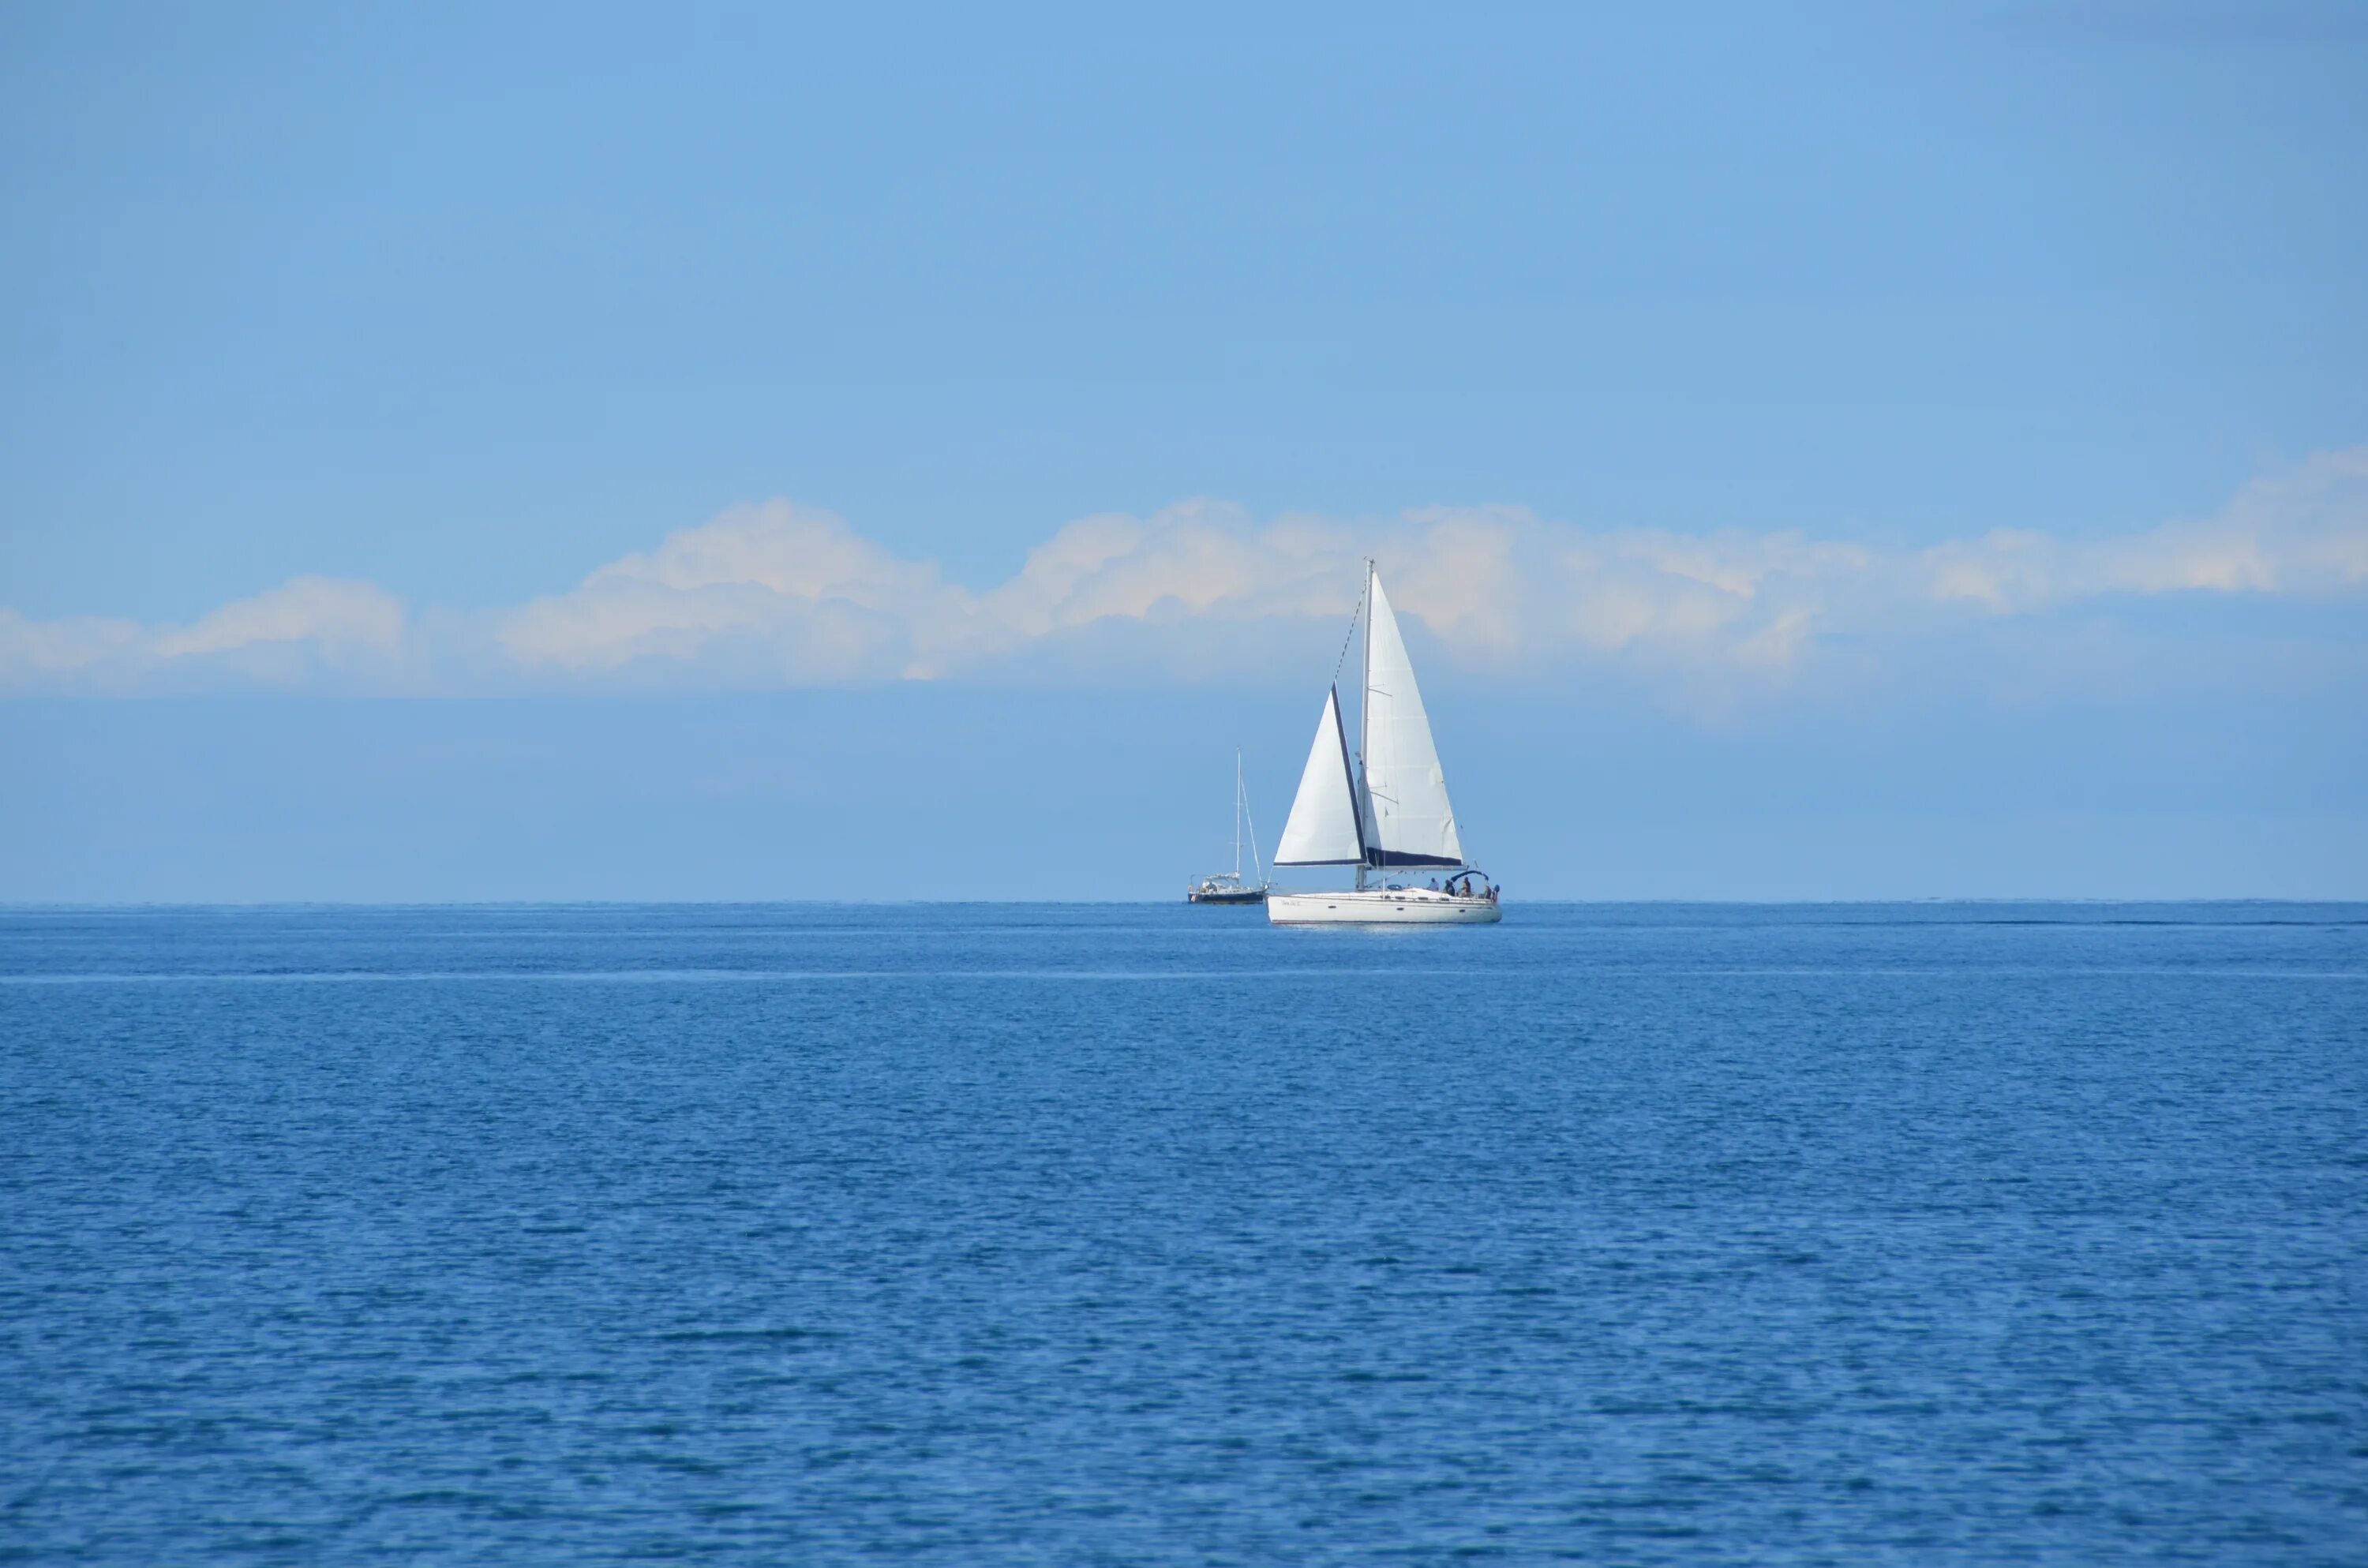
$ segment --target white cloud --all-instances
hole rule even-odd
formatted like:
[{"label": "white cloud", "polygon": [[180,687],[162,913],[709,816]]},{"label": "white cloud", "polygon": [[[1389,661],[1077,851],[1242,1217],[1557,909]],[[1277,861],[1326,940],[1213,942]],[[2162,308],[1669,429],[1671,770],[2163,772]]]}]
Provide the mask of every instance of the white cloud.
[{"label": "white cloud", "polygon": [[983,592],[947,581],[934,563],[901,558],[828,513],[782,501],[738,507],[595,570],[572,588],[477,619],[434,612],[418,620],[370,584],[302,576],[176,628],[96,619],[36,621],[0,608],[0,687],[37,690],[178,689],[230,683],[464,690],[542,687],[789,686],[954,676],[1097,678],[1158,669],[1179,675],[1258,672],[1345,627],[1367,552],[1377,558],[1399,608],[1447,658],[1486,667],[1538,669],[1577,663],[1632,667],[1691,683],[1781,680],[1832,637],[1907,640],[1963,621],[2032,616],[2113,596],[2356,593],[2368,586],[2368,447],[2323,455],[2247,485],[2218,516],[2117,538],[2077,540],[2011,528],[1905,553],[1785,533],[1576,529],[1512,507],[1432,508],[1365,523],[1294,515],[1261,521],[1225,502],[1190,500],[1145,517],[1102,514],[1066,524],[1029,553],[1014,576]]},{"label": "white cloud", "polygon": [[897,673],[907,659],[912,630],[951,601],[933,564],[904,561],[859,536],[836,516],[777,501],[731,509],[707,524],[677,531],[648,554],[632,554],[596,571],[570,592],[532,601],[502,619],[495,635],[505,656],[521,669],[586,673],[616,670],[642,660],[689,666],[714,653],[744,677],[810,684]]},{"label": "white cloud", "polygon": [[213,682],[298,687],[326,678],[385,679],[393,675],[404,652],[407,619],[401,602],[374,584],[303,575],[246,598],[225,604],[188,626],[147,626],[122,619],[81,617],[38,622],[0,608],[0,688],[100,692],[185,688]]},{"label": "white cloud", "polygon": [[262,645],[312,644],[327,653],[391,652],[401,642],[405,619],[401,603],[380,587],[365,582],[303,576],[219,608],[187,628],[165,632],[154,639],[153,652],[165,659],[234,653]]},{"label": "white cloud", "polygon": [[71,618],[42,621],[30,620],[10,608],[0,608],[0,681],[17,685],[32,685],[68,679],[78,672],[120,659],[140,650],[147,634],[137,622],[97,618]]},{"label": "white cloud", "polygon": [[2028,613],[2073,600],[2108,596],[2192,592],[2324,595],[2368,585],[2368,447],[2328,453],[2248,483],[2222,513],[2209,519],[2177,522],[2140,534],[2096,541],[2064,542],[2031,530],[1999,529],[1975,540],[1948,542],[1924,553],[1932,597],[1942,601],[1970,601],[1998,614]]}]

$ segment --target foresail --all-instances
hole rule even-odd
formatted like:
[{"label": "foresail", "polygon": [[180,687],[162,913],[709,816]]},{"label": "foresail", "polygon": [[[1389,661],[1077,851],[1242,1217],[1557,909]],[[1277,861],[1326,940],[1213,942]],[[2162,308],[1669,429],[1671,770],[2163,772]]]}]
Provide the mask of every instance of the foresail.
[{"label": "foresail", "polygon": [[1372,583],[1365,702],[1365,783],[1370,801],[1369,852],[1371,863],[1379,866],[1463,865],[1463,848],[1427,715],[1393,610],[1377,577]]},{"label": "foresail", "polygon": [[1345,739],[1336,688],[1327,699],[1274,861],[1275,865],[1360,864],[1365,852],[1351,787]]}]

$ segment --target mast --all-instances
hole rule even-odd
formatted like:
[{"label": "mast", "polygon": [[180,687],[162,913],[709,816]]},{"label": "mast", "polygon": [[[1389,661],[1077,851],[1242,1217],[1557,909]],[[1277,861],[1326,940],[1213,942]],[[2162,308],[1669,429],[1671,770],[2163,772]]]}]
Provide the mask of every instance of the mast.
[{"label": "mast", "polygon": [[1239,865],[1241,855],[1241,822],[1244,800],[1241,752],[1237,747],[1236,759],[1236,809],[1234,814],[1234,874],[1235,881],[1239,881]]},{"label": "mast", "polygon": [[[1366,778],[1372,705],[1372,588],[1375,568],[1373,558],[1367,556],[1368,578],[1363,603],[1365,608],[1360,706],[1360,729],[1358,754],[1357,799],[1354,803],[1360,824],[1360,838],[1369,798]],[[1372,846],[1368,845],[1366,857],[1358,864],[1355,885],[1360,892],[1365,890]]]}]

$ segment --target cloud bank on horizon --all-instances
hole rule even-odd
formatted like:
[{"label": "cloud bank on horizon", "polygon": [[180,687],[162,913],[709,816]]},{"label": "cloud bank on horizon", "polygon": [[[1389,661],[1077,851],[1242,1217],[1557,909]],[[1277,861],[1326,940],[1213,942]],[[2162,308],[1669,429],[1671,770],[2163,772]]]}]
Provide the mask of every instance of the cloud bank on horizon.
[{"label": "cloud bank on horizon", "polygon": [[954,678],[1076,682],[1139,673],[1186,680],[1257,676],[1351,613],[1366,553],[1376,558],[1398,606],[1451,661],[1515,673],[1592,666],[1693,682],[1780,681],[1837,643],[1880,646],[2116,597],[2174,595],[2344,598],[2368,594],[2368,445],[2324,453],[2250,482],[2217,515],[2117,537],[2077,541],[2009,528],[1907,551],[1779,533],[1586,530],[1511,507],[1430,507],[1371,524],[1291,514],[1262,522],[1222,501],[1189,501],[1144,517],[1104,514],[1069,523],[1030,551],[1016,575],[982,592],[948,581],[932,562],[901,558],[828,513],[784,500],[738,506],[593,571],[573,588],[487,614],[411,608],[367,582],[300,575],[179,626],[90,617],[36,621],[0,607],[0,689],[23,694],[136,695],[249,687],[439,696],[538,690],[738,689]]}]

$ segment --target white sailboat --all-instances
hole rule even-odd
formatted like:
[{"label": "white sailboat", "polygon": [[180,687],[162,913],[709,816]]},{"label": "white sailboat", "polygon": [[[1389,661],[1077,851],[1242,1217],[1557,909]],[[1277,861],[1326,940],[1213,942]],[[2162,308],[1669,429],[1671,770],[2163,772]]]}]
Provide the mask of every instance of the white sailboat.
[{"label": "white sailboat", "polygon": [[[1234,825],[1234,869],[1229,873],[1217,873],[1204,878],[1188,889],[1188,903],[1245,904],[1264,903],[1270,884],[1258,862],[1255,825],[1251,820],[1241,766],[1241,756],[1236,750],[1236,795]],[[1257,882],[1246,882],[1241,874],[1244,823],[1249,822],[1250,852]]]},{"label": "white sailboat", "polygon": [[[1426,712],[1395,614],[1369,560],[1360,744],[1353,760],[1348,746],[1337,681],[1328,695],[1274,863],[1281,866],[1353,866],[1356,888],[1339,892],[1273,892],[1268,898],[1269,919],[1275,925],[1431,925],[1495,923],[1502,917],[1496,887],[1466,859]],[[1443,872],[1428,886],[1413,886],[1391,877],[1423,871]]]}]

